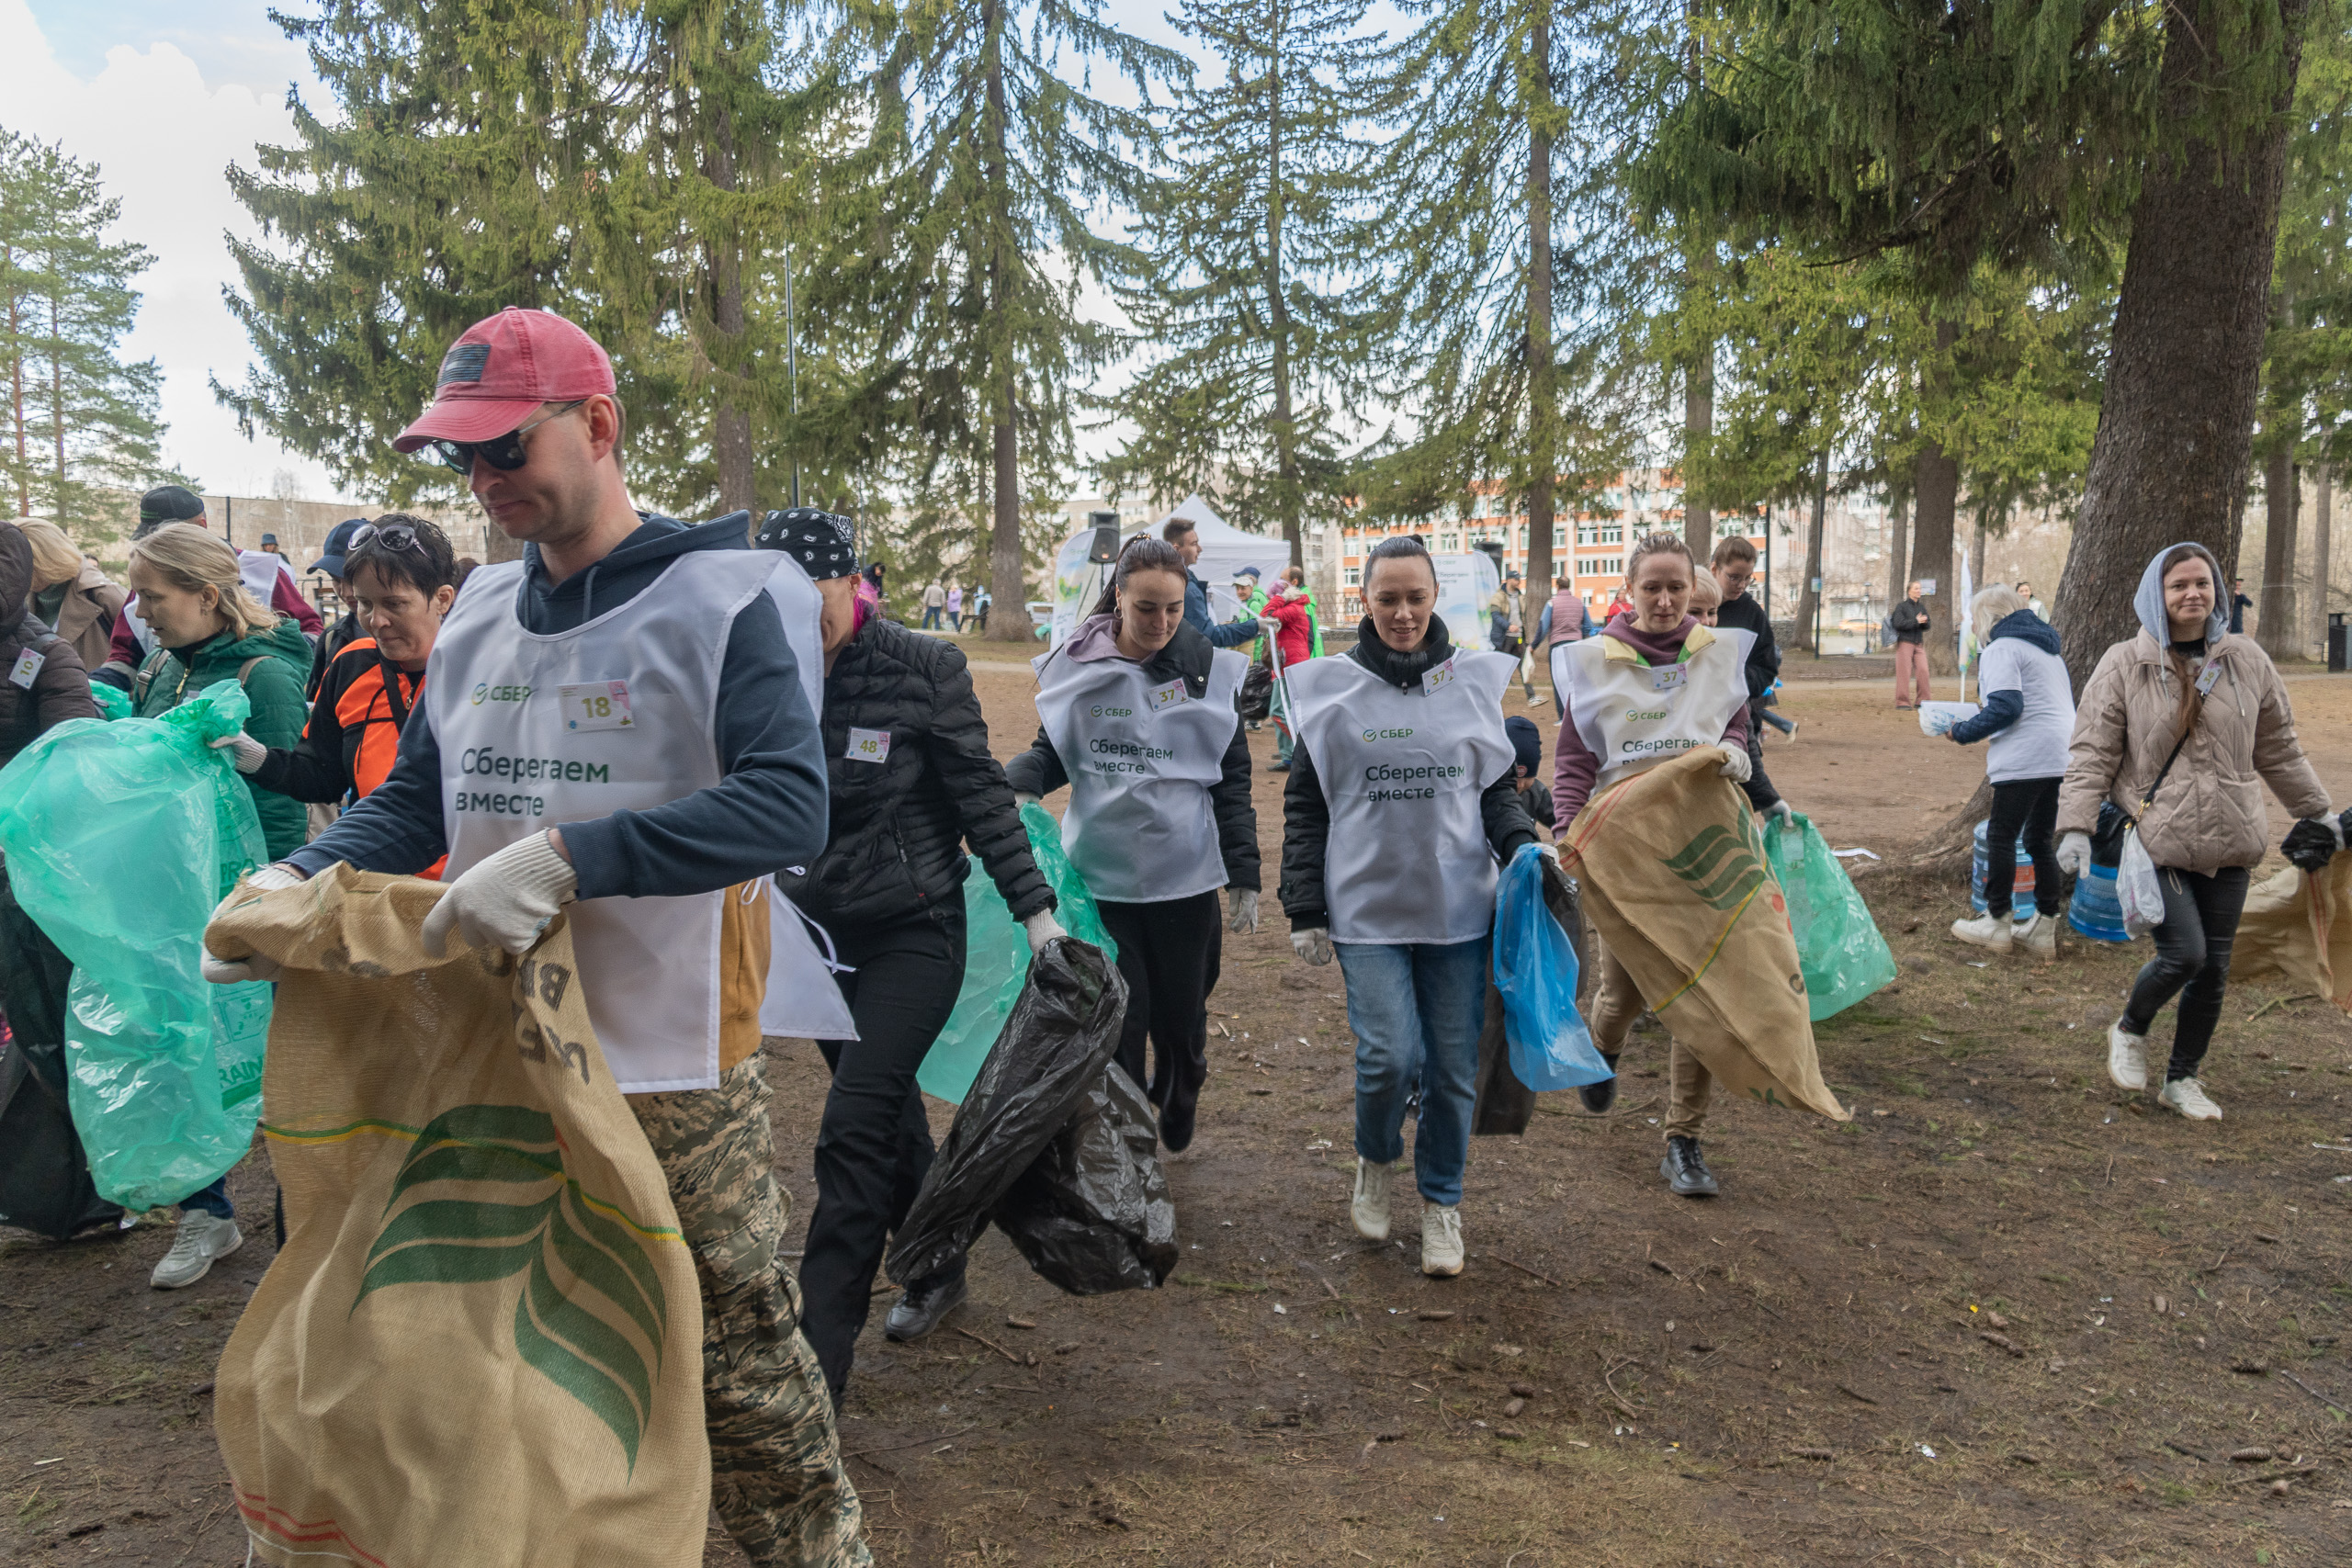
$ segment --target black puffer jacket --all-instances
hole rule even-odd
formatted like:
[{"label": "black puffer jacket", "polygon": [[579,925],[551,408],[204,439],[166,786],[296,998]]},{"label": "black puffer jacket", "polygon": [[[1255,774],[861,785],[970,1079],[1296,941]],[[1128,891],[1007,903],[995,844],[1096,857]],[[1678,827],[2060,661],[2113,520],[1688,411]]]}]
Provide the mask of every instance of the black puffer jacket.
[{"label": "black puffer jacket", "polygon": [[[1238,722],[1221,762],[1221,777],[1210,793],[1228,886],[1256,891],[1261,886],[1256,814],[1251,801],[1252,766],[1245,733]],[[1171,642],[1140,666],[1148,681],[1158,685],[1181,677],[1194,700],[1204,697],[1215,649],[1205,636],[1188,624],[1181,624]],[[1042,724],[1030,750],[1005,764],[1006,775],[1013,789],[1044,796],[1068,784],[1069,776]]]},{"label": "black puffer jacket", "polygon": [[[1326,854],[1330,827],[1329,806],[1304,742],[1295,746],[1284,794],[1284,835],[1279,897],[1291,924],[1296,928],[1328,928],[1330,923],[1325,885]],[[1443,621],[1433,615],[1422,649],[1409,654],[1397,653],[1380,641],[1368,616],[1360,624],[1357,644],[1345,655],[1383,680],[1408,691],[1419,683],[1425,673],[1454,652]],[[1533,824],[1514,785],[1512,763],[1506,762],[1502,773],[1483,791],[1480,801],[1483,826],[1489,846],[1499,858],[1507,862],[1521,844],[1540,841]]]},{"label": "black puffer jacket", "polygon": [[[1035,864],[1002,766],[990,754],[987,729],[963,653],[950,643],[912,634],[899,624],[876,619],[842,649],[825,681],[821,726],[829,780],[830,829],[826,847],[804,876],[779,875],[786,895],[828,928],[869,928],[962,905],[967,838],[1017,919],[1055,908],[1055,898]],[[880,764],[847,760],[851,729],[887,731],[889,750]]]}]

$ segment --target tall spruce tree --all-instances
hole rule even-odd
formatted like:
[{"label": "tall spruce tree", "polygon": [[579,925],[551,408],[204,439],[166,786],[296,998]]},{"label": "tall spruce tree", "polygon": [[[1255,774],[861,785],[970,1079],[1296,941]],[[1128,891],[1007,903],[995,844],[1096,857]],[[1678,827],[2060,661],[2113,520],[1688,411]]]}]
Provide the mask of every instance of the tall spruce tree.
[{"label": "tall spruce tree", "polygon": [[1259,531],[1272,523],[1302,563],[1302,525],[1311,503],[1336,502],[1344,486],[1339,447],[1363,387],[1361,319],[1347,292],[1362,270],[1352,228],[1362,191],[1363,150],[1354,138],[1372,42],[1359,36],[1366,0],[1187,0],[1176,24],[1222,62],[1222,80],[1182,92],[1169,114],[1168,174],[1148,186],[1133,241],[1149,260],[1145,275],[1118,291],[1139,344],[1163,352],[1112,403],[1136,433],[1102,468],[1108,485],[1173,497],[1196,489],[1238,525]]},{"label": "tall spruce tree", "polygon": [[105,195],[97,167],[66,156],[60,149],[0,128],[0,367],[6,367],[8,432],[0,458],[18,515],[46,514],[86,541],[113,536],[115,518],[101,491],[161,478],[160,369],[153,359],[126,363],[118,347],[132,326],[141,299],[133,282],[153,261],[144,247],[105,238],[120,215],[120,202]]},{"label": "tall spruce tree", "polygon": [[1560,484],[1573,501],[1598,496],[1633,454],[1635,409],[1602,301],[1621,269],[1628,238],[1607,210],[1614,74],[1600,47],[1601,11],[1541,0],[1430,0],[1412,34],[1385,51],[1381,118],[1388,139],[1377,174],[1382,205],[1363,231],[1386,260],[1378,330],[1388,339],[1374,362],[1415,421],[1415,434],[1384,453],[1363,477],[1364,496],[1373,512],[1413,516],[1463,502],[1474,481],[1495,480],[1527,507],[1529,578],[1540,585],[1551,578]]},{"label": "tall spruce tree", "polygon": [[[896,9],[877,2],[853,10],[853,24],[879,57],[866,85],[888,173],[868,216],[834,237],[838,249],[812,280],[811,310],[853,311],[877,348],[873,371],[843,394],[891,433],[877,464],[900,476],[919,505],[988,517],[992,639],[1024,640],[1027,548],[1058,513],[1045,502],[1072,464],[1071,405],[1077,380],[1108,364],[1119,348],[1115,330],[1079,313],[1084,284],[1133,271],[1141,261],[1129,247],[1098,234],[1088,220],[1094,204],[1142,205],[1146,176],[1136,159],[1155,145],[1148,107],[1154,83],[1185,74],[1183,57],[1104,23],[1098,0],[989,0]],[[1133,85],[1142,107],[1117,106],[1091,95],[1087,62],[1102,61]]]},{"label": "tall spruce tree", "polygon": [[[1737,0],[1719,9],[1724,39],[1704,82],[1688,80],[1636,181],[1646,204],[1787,236],[1825,254],[1887,254],[1904,259],[1944,347],[1957,336],[1952,297],[1979,263],[2063,275],[2128,239],[2098,427],[2075,537],[2056,601],[2071,671],[2082,680],[2108,644],[2132,631],[2131,589],[2146,557],[2171,537],[2196,537],[2233,560],[2291,96],[2309,0],[2186,0],[2167,7],[2099,0],[2000,0],[1954,10],[1885,0]],[[1925,442],[1916,472],[1916,559],[1949,558],[1960,474],[1951,455]]]}]

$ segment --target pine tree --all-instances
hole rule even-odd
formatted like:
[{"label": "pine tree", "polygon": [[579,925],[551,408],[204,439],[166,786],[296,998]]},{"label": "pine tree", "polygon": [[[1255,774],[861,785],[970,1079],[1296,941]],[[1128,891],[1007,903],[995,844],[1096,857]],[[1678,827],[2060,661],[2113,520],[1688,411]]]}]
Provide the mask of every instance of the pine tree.
[{"label": "pine tree", "polygon": [[[1184,74],[1182,57],[1103,23],[1097,0],[994,0],[890,7],[879,0],[853,11],[853,26],[879,56],[868,83],[876,143],[889,165],[871,215],[856,223],[812,280],[811,310],[853,313],[877,349],[873,372],[843,390],[842,401],[887,433],[874,466],[900,479],[917,509],[988,517],[993,638],[1025,640],[1026,558],[1057,513],[1025,500],[1052,493],[1072,465],[1072,383],[1109,364],[1119,347],[1114,328],[1079,314],[1083,284],[1132,272],[1140,259],[1089,225],[1091,204],[1141,205],[1146,177],[1133,157],[1154,145],[1148,108],[1153,82]],[[1098,59],[1132,83],[1147,108],[1108,104],[1064,74],[1069,65]]]},{"label": "pine tree", "polygon": [[1149,259],[1146,275],[1119,291],[1137,344],[1164,352],[1112,402],[1137,431],[1103,469],[1108,485],[1173,496],[1197,490],[1239,527],[1276,526],[1302,565],[1302,525],[1310,503],[1334,503],[1345,487],[1339,446],[1363,387],[1361,322],[1347,288],[1362,269],[1351,224],[1363,187],[1363,150],[1353,138],[1371,45],[1358,36],[1366,0],[1188,0],[1176,24],[1222,62],[1223,80],[1182,92],[1169,115],[1169,174],[1149,186],[1134,243]]},{"label": "pine tree", "polygon": [[104,238],[119,217],[120,202],[105,195],[98,168],[64,155],[62,151],[0,128],[0,361],[6,367],[9,402],[6,448],[0,457],[20,515],[46,514],[85,540],[114,536],[114,518],[102,491],[153,481],[164,475],[158,452],[160,371],[153,359],[125,363],[117,351],[137,315],[141,298],[133,280],[153,262],[145,248]]},{"label": "pine tree", "polygon": [[[1383,455],[1363,479],[1367,505],[1376,513],[1416,515],[1460,502],[1475,480],[1499,479],[1507,495],[1526,499],[1529,577],[1540,586],[1551,578],[1556,499],[1563,480],[1572,499],[1596,498],[1632,455],[1634,404],[1610,323],[1617,311],[1605,301],[1623,265],[1627,236],[1607,215],[1605,146],[1616,130],[1601,107],[1615,97],[1600,33],[1572,34],[1554,0],[1432,0],[1417,29],[1384,54],[1382,124],[1389,138],[1377,175],[1383,208],[1363,231],[1387,264],[1379,330],[1388,340],[1376,362],[1417,420],[1416,435]],[[1570,10],[1569,20],[1600,26],[1599,14]],[[1563,312],[1575,327],[1563,343],[1557,325]]]}]

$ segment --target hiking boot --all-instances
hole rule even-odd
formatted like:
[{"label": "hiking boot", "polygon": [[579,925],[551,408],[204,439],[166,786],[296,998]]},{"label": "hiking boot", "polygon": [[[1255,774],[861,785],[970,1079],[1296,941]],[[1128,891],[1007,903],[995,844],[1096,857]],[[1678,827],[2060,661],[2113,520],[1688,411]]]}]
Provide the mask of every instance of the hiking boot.
[{"label": "hiking boot", "polygon": [[2159,1102],[2177,1111],[2186,1119],[2202,1121],[2219,1120],[2222,1118],[2222,1111],[2205,1092],[2198,1077],[2190,1077],[2165,1083],[2158,1095]]},{"label": "hiking boot", "polygon": [[2030,920],[2017,929],[2013,935],[2013,942],[2021,945],[2033,957],[2048,960],[2056,957],[2058,917],[2037,912]]},{"label": "hiking boot", "polygon": [[1951,935],[1962,942],[1998,953],[2006,953],[2010,950],[2013,939],[2013,920],[2007,910],[1996,914],[1989,912],[1977,918],[1954,921],[1950,928]]},{"label": "hiking boot", "polygon": [[1681,1134],[1672,1134],[1668,1137],[1668,1151],[1661,1162],[1660,1174],[1668,1179],[1671,1190],[1676,1195],[1693,1198],[1713,1197],[1719,1193],[1718,1182],[1705,1165],[1698,1139]]},{"label": "hiking boot", "polygon": [[1386,1241],[1390,1231],[1389,1194],[1393,1166],[1386,1164],[1377,1164],[1359,1157],[1351,1216],[1355,1229],[1361,1237],[1374,1241]]},{"label": "hiking boot", "polygon": [[1595,1083],[1579,1087],[1577,1091],[1583,1107],[1589,1113],[1596,1115],[1605,1114],[1614,1105],[1619,1083],[1614,1076],[1618,1056],[1603,1053],[1602,1059],[1611,1069],[1612,1076]]},{"label": "hiking boot", "polygon": [[885,1335],[889,1341],[903,1343],[918,1340],[934,1330],[950,1312],[967,1299],[968,1291],[965,1270],[958,1269],[951,1274],[936,1274],[908,1287],[886,1315]]},{"label": "hiking boot", "polygon": [[155,1289],[173,1290],[188,1287],[203,1278],[215,1261],[232,1254],[243,1245],[243,1237],[232,1219],[215,1216],[199,1210],[183,1210],[177,1224],[173,1246],[151,1273],[151,1285]]},{"label": "hiking boot", "polygon": [[2132,1091],[2144,1090],[2148,1080],[2144,1048],[2146,1037],[2144,1033],[2133,1033],[2124,1028],[2120,1017],[2110,1028],[2108,1039],[2108,1071],[2111,1081],[2119,1088]]},{"label": "hiking boot", "polygon": [[1422,1218],[1421,1273],[1434,1277],[1454,1277],[1462,1273],[1464,1258],[1459,1207],[1425,1204]]}]

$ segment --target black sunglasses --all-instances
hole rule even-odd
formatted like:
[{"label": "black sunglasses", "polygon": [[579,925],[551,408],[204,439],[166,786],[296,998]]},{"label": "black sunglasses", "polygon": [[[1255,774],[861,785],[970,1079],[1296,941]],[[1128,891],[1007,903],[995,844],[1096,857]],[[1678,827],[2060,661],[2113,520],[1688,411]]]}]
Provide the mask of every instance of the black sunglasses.
[{"label": "black sunglasses", "polygon": [[495,469],[508,473],[521,468],[528,457],[520,437],[548,421],[583,406],[586,399],[561,403],[503,435],[479,442],[461,442],[439,438],[426,443],[425,449],[458,475],[469,475],[477,456]]},{"label": "black sunglasses", "polygon": [[372,542],[381,548],[397,551],[421,548],[419,537],[414,526],[403,524],[392,524],[380,527],[369,523],[355,531],[346,542],[345,556]]}]

